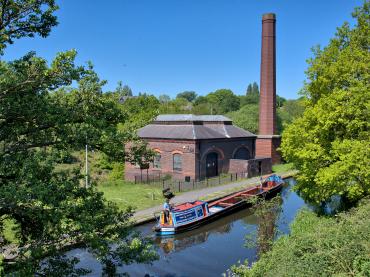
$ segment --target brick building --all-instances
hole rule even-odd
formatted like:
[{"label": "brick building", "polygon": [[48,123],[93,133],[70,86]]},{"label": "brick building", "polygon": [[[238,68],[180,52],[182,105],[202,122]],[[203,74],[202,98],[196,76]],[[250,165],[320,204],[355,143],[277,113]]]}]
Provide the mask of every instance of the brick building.
[{"label": "brick building", "polygon": [[[152,148],[157,154],[154,161],[150,166],[147,173],[152,176],[158,176],[171,175],[174,179],[183,180],[199,180],[209,177],[217,176],[222,173],[245,173],[250,176],[254,176],[271,172],[271,158],[256,158],[255,154],[256,138],[257,136],[236,126],[234,126],[229,118],[219,115],[206,115],[198,116],[190,115],[160,115],[150,124],[142,128],[138,131],[138,135],[143,139],[148,142],[150,148]],[[139,167],[126,162],[125,169],[125,178],[129,180],[133,180],[137,177],[142,176]]]},{"label": "brick building", "polygon": [[[139,136],[148,142],[150,147],[156,151],[157,155],[155,160],[148,170],[149,175],[159,175],[168,174],[179,180],[198,180],[219,175],[223,173],[238,173],[245,172],[250,176],[270,173],[272,163],[279,163],[281,158],[277,149],[280,145],[281,137],[277,135],[276,120],[276,16],[272,13],[262,15],[262,38],[260,84],[259,131],[258,136],[233,125],[231,120],[223,116],[217,115],[213,116],[209,115],[200,116],[188,115],[161,115],[152,123],[139,130]],[[141,176],[140,169],[126,162],[125,173],[125,179],[134,180],[136,176]]]}]

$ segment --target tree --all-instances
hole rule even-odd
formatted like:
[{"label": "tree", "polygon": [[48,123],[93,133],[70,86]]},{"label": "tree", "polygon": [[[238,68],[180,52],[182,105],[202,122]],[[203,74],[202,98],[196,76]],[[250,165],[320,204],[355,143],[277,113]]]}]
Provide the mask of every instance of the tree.
[{"label": "tree", "polygon": [[159,95],[158,98],[159,102],[163,104],[166,103],[167,103],[171,100],[170,96],[169,96],[165,94],[161,94],[163,95]]},{"label": "tree", "polygon": [[147,142],[140,140],[138,140],[133,143],[132,143],[127,147],[131,150],[127,152],[130,154],[126,157],[127,161],[134,165],[138,165],[140,169],[141,173],[141,180],[142,178],[142,170],[145,169],[147,170],[147,180],[148,178],[148,171],[150,164],[154,161],[154,157],[155,157],[157,153],[148,147],[148,146]]},{"label": "tree", "polygon": [[252,84],[249,84],[246,91],[246,95],[251,94],[252,94]]},{"label": "tree", "polygon": [[119,80],[118,85],[115,91],[120,97],[130,96],[134,96],[133,95],[131,88],[127,85],[124,85],[124,87],[121,80],[120,82]]},{"label": "tree", "polygon": [[[104,81],[100,81],[90,65],[86,68],[74,66],[75,51],[69,51],[58,55],[49,67],[47,62],[31,53],[21,59],[9,63],[0,61],[0,73],[3,80],[0,84],[0,111],[1,121],[0,146],[0,227],[5,219],[14,221],[17,241],[15,245],[4,240],[3,229],[0,229],[0,243],[6,247],[17,251],[17,255],[10,260],[4,259],[4,266],[7,271],[14,271],[21,275],[48,274],[56,266],[61,266],[60,271],[65,267],[64,275],[83,272],[76,267],[76,257],[69,259],[58,253],[63,247],[77,243],[82,244],[105,264],[109,266],[155,258],[146,241],[137,237],[127,238],[131,231],[130,216],[133,210],[121,211],[113,204],[105,201],[102,194],[97,191],[93,183],[90,188],[80,187],[79,180],[82,176],[65,172],[55,172],[56,159],[54,154],[59,151],[68,151],[72,149],[80,149],[86,142],[91,146],[105,153],[114,160],[123,162],[124,154],[122,143],[125,139],[125,134],[120,133],[116,127],[119,122],[126,120],[125,114],[120,111],[119,103],[100,91]],[[66,87],[74,81],[78,81],[78,88]],[[117,247],[113,249],[109,246],[114,243]],[[47,255],[51,259],[44,260]],[[63,276],[59,270],[57,275]]]},{"label": "tree", "polygon": [[188,102],[192,102],[197,98],[197,94],[193,91],[184,91],[184,92],[177,94],[176,98],[183,98],[187,100]]},{"label": "tree", "polygon": [[51,28],[57,25],[57,17],[53,14],[58,8],[54,0],[0,0],[0,54],[2,54],[7,44],[13,44],[14,40],[23,37],[32,37],[36,34],[45,37],[49,35]]},{"label": "tree", "polygon": [[[10,62],[0,61],[0,248],[2,253],[0,271],[10,272],[20,276],[75,276],[86,273],[85,269],[75,268],[79,260],[75,257],[68,258],[62,254],[63,249],[77,244],[82,245],[102,262],[105,272],[113,273],[115,266],[135,262],[143,262],[156,258],[147,241],[132,233],[132,225],[129,220],[133,210],[120,211],[116,205],[105,200],[102,193],[97,192],[94,184],[88,188],[79,185],[82,176],[78,172],[56,171],[55,167],[61,153],[80,148],[87,143],[91,146],[107,154],[111,159],[123,162],[125,155],[122,145],[128,135],[119,131],[118,124],[127,120],[126,114],[122,112],[120,105],[111,95],[102,93],[101,87],[106,83],[100,80],[90,64],[86,67],[75,66],[76,51],[68,51],[63,53],[59,53],[49,66],[47,61],[31,53],[20,59]],[[0,1],[1,7],[0,50],[17,38],[36,35],[47,36],[52,26],[56,25],[56,18],[52,13],[57,8],[52,0],[44,1],[8,1]],[[16,241],[7,241],[4,235],[4,228],[9,228],[8,222],[12,222]],[[4,250],[15,251],[16,256],[8,257]],[[71,87],[76,82],[78,87]]]},{"label": "tree", "polygon": [[189,102],[184,98],[177,98],[161,105],[159,111],[163,114],[175,114],[190,113],[192,109],[192,104]]},{"label": "tree", "polygon": [[210,93],[206,96],[206,98],[211,107],[212,114],[226,114],[227,112],[234,111],[238,110],[240,106],[240,101],[238,97],[231,90],[227,89],[219,89],[214,92]]},{"label": "tree", "polygon": [[246,95],[244,96],[240,96],[240,106],[242,106],[252,104],[258,104],[259,102],[259,90],[258,86],[256,82],[252,83],[254,84],[249,84],[247,88]]},{"label": "tree", "polygon": [[370,192],[370,113],[370,82],[370,73],[369,69],[370,59],[370,2],[366,0],[363,6],[355,9],[353,15],[357,22],[352,30],[347,23],[338,29],[336,35],[324,49],[316,48],[314,52],[314,56],[309,62],[310,66],[307,71],[308,82],[305,88],[305,94],[308,99],[305,112],[302,117],[297,119],[284,131],[281,149],[285,159],[292,162],[299,171],[297,189],[308,198],[318,202],[327,200],[336,194],[354,202]]},{"label": "tree", "polygon": [[151,121],[158,115],[159,111],[160,104],[156,97],[151,95],[143,95],[136,97],[127,99],[121,106],[122,110],[125,115],[129,120],[122,121],[119,125],[119,129],[123,134],[124,132],[126,139],[124,140],[129,141],[136,138],[136,133],[138,129],[146,125]]},{"label": "tree", "polygon": [[278,108],[283,106],[287,100],[284,98],[278,95],[276,95],[276,107]]},{"label": "tree", "polygon": [[253,133],[257,133],[258,131],[259,108],[257,104],[253,104],[251,105],[247,105],[243,106],[240,110],[231,112],[226,114],[226,116],[232,119],[235,125]]},{"label": "tree", "polygon": [[370,259],[368,254],[370,250],[370,231],[369,233],[370,219],[369,213],[370,205],[370,201],[368,197],[361,201],[359,207],[353,208],[348,212],[339,213],[335,217],[319,216],[307,209],[300,211],[290,226],[290,234],[282,236],[272,243],[272,250],[265,253],[250,268],[247,262],[240,265],[232,267],[233,273],[239,276],[246,276],[250,277],[257,276],[364,276],[370,276]]},{"label": "tree", "polygon": [[252,94],[259,94],[259,88],[257,83],[255,81],[252,86]]}]

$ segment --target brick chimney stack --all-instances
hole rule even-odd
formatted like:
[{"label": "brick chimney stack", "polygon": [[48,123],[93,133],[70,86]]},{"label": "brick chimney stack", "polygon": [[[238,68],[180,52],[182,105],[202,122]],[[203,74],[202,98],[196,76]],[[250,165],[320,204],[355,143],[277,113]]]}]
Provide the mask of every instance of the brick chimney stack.
[{"label": "brick chimney stack", "polygon": [[262,16],[262,37],[261,58],[260,81],[260,93],[259,116],[259,134],[256,143],[256,155],[259,157],[271,157],[274,164],[281,161],[280,155],[276,149],[280,146],[281,138],[277,133],[276,120],[276,17],[274,13],[267,13]]},{"label": "brick chimney stack", "polygon": [[273,13],[263,14],[262,21],[262,41],[261,58],[260,81],[260,99],[259,122],[259,135],[272,135],[276,134],[276,38],[275,25],[276,19]]}]

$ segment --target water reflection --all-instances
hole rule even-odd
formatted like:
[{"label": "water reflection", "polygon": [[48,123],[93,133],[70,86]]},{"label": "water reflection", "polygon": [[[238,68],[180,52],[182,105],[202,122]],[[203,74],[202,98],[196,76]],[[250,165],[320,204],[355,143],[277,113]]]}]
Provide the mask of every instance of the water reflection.
[{"label": "water reflection", "polygon": [[[255,261],[259,255],[270,248],[272,240],[280,234],[289,232],[289,224],[294,218],[297,211],[306,204],[296,193],[291,191],[294,180],[290,179],[287,186],[283,188],[280,198],[275,198],[264,208],[256,207],[249,209],[245,209],[194,230],[166,238],[155,237],[151,229],[154,223],[149,223],[136,228],[143,233],[152,237],[161,258],[151,264],[134,264],[120,268],[119,273],[127,272],[132,276],[145,276],[145,275],[162,277],[167,276],[221,276],[230,266],[246,259],[251,263]],[[90,276],[101,276],[101,264],[81,254],[81,262],[86,263],[94,270]],[[245,247],[247,234],[252,235],[253,246]]]},{"label": "water reflection", "polygon": [[154,243],[162,249],[165,254],[168,254],[172,252],[181,251],[185,249],[190,246],[192,246],[203,243],[207,240],[210,234],[215,233],[224,234],[230,232],[232,226],[232,222],[224,225],[218,226],[213,229],[204,230],[196,231],[191,234],[188,232],[180,234],[170,237],[162,237],[156,236],[154,239]]}]

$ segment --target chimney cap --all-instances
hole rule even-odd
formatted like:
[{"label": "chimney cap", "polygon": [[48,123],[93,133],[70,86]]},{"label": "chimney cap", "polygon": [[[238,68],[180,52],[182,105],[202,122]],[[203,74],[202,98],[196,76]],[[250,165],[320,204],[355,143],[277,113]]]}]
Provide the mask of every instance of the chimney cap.
[{"label": "chimney cap", "polygon": [[275,13],[265,13],[267,14],[263,14],[262,19],[263,20],[275,20],[276,18],[276,17]]}]

